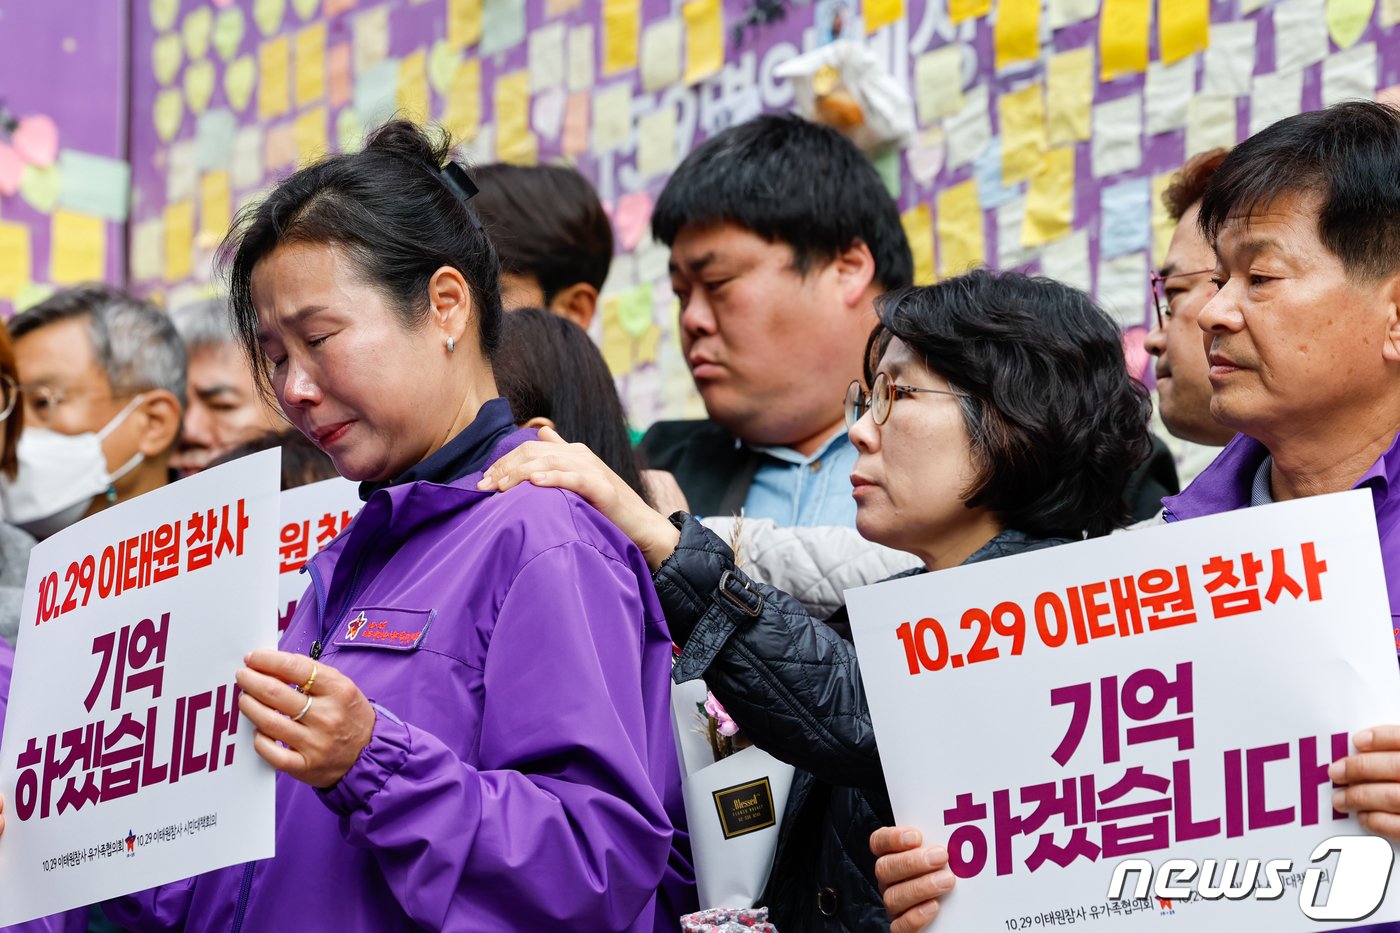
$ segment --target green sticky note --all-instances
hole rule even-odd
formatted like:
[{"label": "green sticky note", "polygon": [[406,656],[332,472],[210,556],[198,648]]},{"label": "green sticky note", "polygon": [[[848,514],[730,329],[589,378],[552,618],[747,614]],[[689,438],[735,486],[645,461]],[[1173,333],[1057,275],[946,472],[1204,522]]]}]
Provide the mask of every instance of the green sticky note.
[{"label": "green sticky note", "polygon": [[873,163],[891,196],[897,201],[900,197],[902,189],[900,159],[899,149],[890,149],[873,158]]},{"label": "green sticky note", "polygon": [[621,294],[618,309],[618,317],[624,331],[634,339],[640,338],[653,324],[653,290],[650,284],[641,284]]},{"label": "green sticky note", "polygon": [[130,167],[126,161],[66,149],[59,152],[58,164],[62,179],[58,197],[58,206],[77,212],[116,221],[124,221],[128,215],[130,192]]},{"label": "green sticky note", "polygon": [[26,165],[21,176],[20,191],[22,198],[37,211],[43,214],[50,214],[58,204],[61,174],[58,165],[43,167]]}]

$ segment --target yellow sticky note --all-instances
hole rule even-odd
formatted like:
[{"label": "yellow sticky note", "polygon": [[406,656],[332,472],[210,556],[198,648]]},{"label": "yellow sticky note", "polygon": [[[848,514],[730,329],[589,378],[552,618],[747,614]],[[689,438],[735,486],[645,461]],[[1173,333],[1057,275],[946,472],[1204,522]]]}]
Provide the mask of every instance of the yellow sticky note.
[{"label": "yellow sticky note", "polygon": [[1151,183],[1152,237],[1152,260],[1154,268],[1161,268],[1164,263],[1176,225],[1169,214],[1163,199],[1163,195],[1175,177],[1175,173],[1167,172],[1154,176]]},{"label": "yellow sticky note", "polygon": [[193,252],[195,207],[193,201],[185,200],[167,206],[165,210],[165,254],[164,279],[168,282],[178,281],[189,277],[193,270]]},{"label": "yellow sticky note", "polygon": [[615,377],[630,372],[633,364],[633,340],[622,325],[620,310],[622,299],[620,295],[614,294],[603,298],[602,341],[602,353],[609,369]]},{"label": "yellow sticky note", "polygon": [[1031,178],[1027,194],[1026,208],[1021,237],[1023,247],[1039,246],[1066,236],[1071,230],[1075,151],[1072,145],[1050,150],[1043,155],[1038,169]]},{"label": "yellow sticky note", "polygon": [[282,115],[290,109],[290,44],[286,35],[263,43],[259,51],[259,76],[257,84],[258,108],[259,119],[266,120]]},{"label": "yellow sticky note", "polygon": [[905,13],[903,0],[865,0],[864,13],[866,32],[870,34],[904,17]]},{"label": "yellow sticky note", "polygon": [[476,44],[480,39],[482,30],[482,0],[448,0],[447,33],[447,42],[458,49]]},{"label": "yellow sticky note", "polygon": [[320,100],[325,96],[326,60],[326,27],[324,23],[319,23],[297,32],[295,51],[295,97],[297,106],[302,107]]},{"label": "yellow sticky note", "polygon": [[324,157],[329,150],[328,139],[328,116],[325,107],[316,107],[299,115],[294,122],[293,131],[297,153],[297,161],[299,165],[305,165]]},{"label": "yellow sticky note", "polygon": [[963,83],[964,46],[959,42],[917,56],[914,69],[917,110],[919,125],[926,125],[944,117],[958,113],[964,107]]},{"label": "yellow sticky note", "polygon": [[1145,72],[1148,61],[1150,0],[1103,0],[1099,24],[1101,80],[1106,82],[1128,74]]},{"label": "yellow sticky note", "polygon": [[524,165],[534,164],[537,158],[537,145],[528,125],[529,104],[528,71],[521,70],[496,78],[493,98],[497,137],[497,157],[500,161]]},{"label": "yellow sticky note", "polygon": [[1159,44],[1161,61],[1165,64],[1171,64],[1205,49],[1209,43],[1209,0],[1159,0],[1158,11]]},{"label": "yellow sticky note", "polygon": [[1036,83],[1016,91],[1001,95],[998,100],[1000,127],[1003,140],[1002,159],[1003,186],[1009,187],[1028,178],[1039,165],[1041,157],[1046,148],[1045,119],[1042,84]]},{"label": "yellow sticky note", "polygon": [[12,300],[31,280],[31,237],[29,228],[25,224],[0,222],[0,256],[6,257],[0,264],[0,298]]},{"label": "yellow sticky note", "polygon": [[220,170],[205,173],[200,179],[199,246],[206,250],[216,247],[232,224],[232,196],[229,172]]},{"label": "yellow sticky note", "polygon": [[951,23],[956,25],[966,20],[986,16],[991,10],[991,0],[949,0],[948,13]]},{"label": "yellow sticky note", "polygon": [[102,218],[58,209],[51,217],[50,262],[50,279],[54,284],[65,285],[102,280],[104,276],[106,245],[106,225]]},{"label": "yellow sticky note", "polygon": [[692,84],[719,73],[724,64],[724,44],[721,0],[689,0],[682,7],[686,28],[686,58],[685,83]]},{"label": "yellow sticky note", "polygon": [[984,263],[985,253],[983,218],[975,178],[941,191],[937,200],[937,229],[939,249],[938,273],[945,278],[963,273]]},{"label": "yellow sticky note", "polygon": [[637,172],[644,180],[671,171],[676,163],[677,128],[678,120],[675,107],[664,105],[637,120],[638,141],[636,163]]},{"label": "yellow sticky note", "polygon": [[443,123],[456,141],[468,141],[474,139],[480,130],[482,103],[481,90],[481,64],[478,58],[473,57],[459,64],[451,83],[443,116]]},{"label": "yellow sticky note", "polygon": [[1000,0],[994,33],[994,41],[996,68],[1001,69],[1017,62],[1035,60],[1040,54],[1039,26],[1041,5],[1040,0]]},{"label": "yellow sticky note", "polygon": [[603,9],[604,41],[603,74],[611,75],[637,67],[639,56],[639,41],[641,13],[639,0],[604,0]]},{"label": "yellow sticky note", "polygon": [[1371,20],[1375,7],[1375,0],[1328,0],[1326,11],[1326,19],[1330,36],[1340,48],[1348,48],[1357,42],[1364,33]]},{"label": "yellow sticky note", "polygon": [[396,98],[397,107],[407,118],[419,122],[427,120],[430,115],[430,96],[427,71],[427,52],[421,49],[401,58],[399,66],[399,80]]},{"label": "yellow sticky note", "polygon": [[648,26],[643,34],[641,49],[641,68],[643,89],[647,91],[658,91],[680,81],[683,73],[682,42],[682,20],[671,18]]},{"label": "yellow sticky note", "polygon": [[621,148],[628,140],[632,127],[631,111],[632,99],[630,83],[621,82],[594,92],[592,109],[593,131],[593,149],[596,154]]},{"label": "yellow sticky note", "polygon": [[648,364],[655,364],[658,359],[658,354],[662,330],[653,324],[640,336],[635,339],[633,347],[633,356],[637,365]]},{"label": "yellow sticky note", "polygon": [[932,284],[936,279],[934,256],[934,242],[931,212],[927,204],[920,204],[901,213],[901,222],[913,256],[914,268],[913,284],[921,286]]},{"label": "yellow sticky note", "polygon": [[1054,55],[1049,61],[1047,68],[1046,107],[1046,127],[1047,143],[1053,146],[1091,139],[1091,113],[1094,84],[1092,47],[1085,47]]}]

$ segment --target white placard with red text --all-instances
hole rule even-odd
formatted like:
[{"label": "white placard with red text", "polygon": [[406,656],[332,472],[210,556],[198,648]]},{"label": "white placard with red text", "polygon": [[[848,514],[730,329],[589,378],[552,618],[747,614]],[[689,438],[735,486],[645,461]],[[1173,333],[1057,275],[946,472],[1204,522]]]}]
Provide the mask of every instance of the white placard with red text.
[{"label": "white placard with red text", "polygon": [[274,646],[280,451],[272,449],[217,467],[94,515],[39,544],[32,552],[0,760],[0,787],[6,798],[6,829],[0,845],[0,926],[72,908],[274,854],[274,772],[253,750],[253,729],[238,713],[234,676],[248,650]]},{"label": "white placard with red text", "polygon": [[[959,883],[942,905],[936,928],[975,933],[1087,924],[1090,930],[1283,931],[1354,926],[1310,920],[1299,905],[1308,869],[1319,869],[1318,904],[1345,883],[1339,854],[1311,863],[1314,846],[1329,837],[1365,835],[1356,820],[1334,816],[1325,765],[1350,750],[1347,735],[1366,726],[1400,722],[1400,673],[1369,490],[1301,500],[1130,532],[847,591],[851,620],[896,820],[921,827],[927,841],[948,842]],[[1138,873],[1129,874],[1126,901],[1107,898],[1114,866],[1131,857],[1159,866],[1168,859],[1240,859],[1240,881],[1250,859],[1292,861],[1274,900],[1132,897]],[[1400,919],[1400,882],[1395,882],[1367,923]]]},{"label": "white placard with red text", "polygon": [[285,631],[298,604],[310,585],[309,577],[300,571],[308,559],[327,545],[346,527],[362,505],[358,492],[359,485],[340,476],[315,483],[286,490],[281,495],[281,520],[279,536],[279,575],[277,610],[279,634]]}]

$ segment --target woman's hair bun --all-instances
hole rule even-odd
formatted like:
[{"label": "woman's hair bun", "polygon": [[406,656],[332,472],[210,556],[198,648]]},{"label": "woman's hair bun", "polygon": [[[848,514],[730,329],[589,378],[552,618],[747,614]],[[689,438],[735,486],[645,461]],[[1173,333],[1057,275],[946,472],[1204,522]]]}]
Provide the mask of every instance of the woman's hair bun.
[{"label": "woman's hair bun", "polygon": [[449,159],[451,149],[449,135],[440,129],[430,132],[416,124],[402,119],[394,119],[383,124],[372,131],[365,140],[364,150],[390,153],[413,162],[422,164],[434,170],[439,169]]}]

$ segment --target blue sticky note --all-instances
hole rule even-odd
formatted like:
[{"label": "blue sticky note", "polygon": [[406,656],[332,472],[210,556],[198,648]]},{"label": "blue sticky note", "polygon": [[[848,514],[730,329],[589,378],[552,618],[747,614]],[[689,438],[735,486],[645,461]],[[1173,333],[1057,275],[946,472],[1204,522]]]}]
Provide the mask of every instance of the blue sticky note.
[{"label": "blue sticky note", "polygon": [[217,109],[208,111],[198,117],[196,125],[196,164],[201,171],[208,171],[228,168],[231,160],[234,137],[237,131],[237,121],[235,115],[227,109]]},{"label": "blue sticky note", "polygon": [[1002,146],[1000,138],[993,138],[991,144],[974,162],[974,174],[976,179],[980,204],[984,210],[994,209],[1014,199],[1020,192],[1021,186],[1003,187]]},{"label": "blue sticky note", "polygon": [[1100,256],[1108,259],[1147,249],[1150,243],[1151,230],[1150,183],[1147,177],[1124,181],[1104,188],[1101,193]]},{"label": "blue sticky note", "polygon": [[393,116],[397,108],[397,90],[401,65],[398,59],[388,59],[359,74],[355,81],[353,105],[365,130],[376,127]]},{"label": "blue sticky note", "polygon": [[126,161],[65,149],[58,155],[58,173],[60,180],[58,207],[115,221],[123,221],[127,218],[130,199],[130,167]]},{"label": "blue sticky note", "polygon": [[526,10],[524,0],[484,0],[482,11],[482,32],[479,50],[481,55],[486,56],[515,47],[524,41],[526,34]]}]

